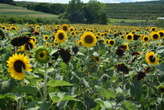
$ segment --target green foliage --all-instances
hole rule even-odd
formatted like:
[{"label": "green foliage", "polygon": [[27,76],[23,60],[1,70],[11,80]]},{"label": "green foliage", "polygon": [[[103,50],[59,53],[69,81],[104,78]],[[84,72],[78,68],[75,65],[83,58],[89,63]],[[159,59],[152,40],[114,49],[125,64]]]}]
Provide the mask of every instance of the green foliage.
[{"label": "green foliage", "polygon": [[55,4],[41,3],[29,3],[25,4],[21,3],[23,4],[17,3],[16,4],[16,5],[21,6],[23,6],[27,8],[28,9],[35,10],[36,11],[47,12],[45,13],[59,14],[64,13],[64,12],[66,9],[66,5],[64,4]]},{"label": "green foliage", "polygon": [[83,4],[81,0],[71,0],[68,5],[67,11],[65,15],[67,19],[68,18],[72,23],[76,23],[80,22],[81,23],[85,21],[84,13],[83,8]]},{"label": "green foliage", "polygon": [[84,23],[95,24],[93,23],[102,24],[106,24],[107,22],[107,17],[105,11],[102,9],[104,9],[104,5],[101,3],[95,0],[90,0],[88,3],[84,4],[80,1],[82,0],[71,0],[68,5],[67,11],[65,16],[73,23],[80,23],[78,22]]},{"label": "green foliage", "polygon": [[59,80],[51,80],[48,82],[48,86],[52,87],[56,87],[67,86],[72,86],[74,85],[70,83],[65,81]]},{"label": "green foliage", "polygon": [[41,18],[37,17],[25,16],[15,17],[17,16],[0,16],[0,22],[3,23],[9,23],[16,24],[14,23],[23,24],[27,23],[34,24],[32,23],[41,24],[57,24],[64,23],[68,23],[68,21],[64,19],[60,19],[60,20],[57,18],[49,17],[51,18],[46,17],[48,18],[39,17]]}]

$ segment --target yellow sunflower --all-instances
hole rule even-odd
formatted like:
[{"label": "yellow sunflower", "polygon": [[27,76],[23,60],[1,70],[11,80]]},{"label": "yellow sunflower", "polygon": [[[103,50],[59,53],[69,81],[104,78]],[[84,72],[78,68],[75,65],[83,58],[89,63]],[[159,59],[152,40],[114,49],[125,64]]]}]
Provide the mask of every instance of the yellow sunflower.
[{"label": "yellow sunflower", "polygon": [[96,36],[91,32],[85,32],[85,34],[84,32],[80,38],[80,42],[81,41],[83,46],[88,47],[92,47],[96,45],[97,41]]},{"label": "yellow sunflower", "polygon": [[17,80],[23,80],[25,76],[24,71],[32,71],[29,59],[28,57],[22,54],[14,54],[14,55],[10,57],[7,61],[8,71],[9,72],[11,77]]},{"label": "yellow sunflower", "polygon": [[159,40],[160,38],[160,37],[159,33],[155,32],[152,32],[150,36],[151,36],[152,40]]},{"label": "yellow sunflower", "polygon": [[143,36],[142,39],[144,42],[148,42],[149,41],[149,37],[147,36]]},{"label": "yellow sunflower", "polygon": [[22,48],[20,50],[24,51],[28,50],[27,51],[32,49],[35,48],[35,43],[33,39],[31,39],[31,40],[27,42],[27,43],[20,47]]},{"label": "yellow sunflower", "polygon": [[146,63],[149,64],[155,65],[159,64],[159,58],[158,58],[156,54],[155,56],[155,53],[151,51],[149,52],[147,52],[145,56]]},{"label": "yellow sunflower", "polygon": [[131,33],[127,35],[126,34],[126,39],[130,41],[133,40],[133,36],[135,36]]},{"label": "yellow sunflower", "polygon": [[43,35],[44,40],[48,40],[49,39],[49,35]]},{"label": "yellow sunflower", "polygon": [[69,29],[69,25],[67,24],[62,24],[62,27],[61,25],[62,30],[67,32]]},{"label": "yellow sunflower", "polygon": [[107,45],[109,46],[113,46],[115,44],[115,40],[110,39],[109,41],[109,38],[106,42]]},{"label": "yellow sunflower", "polygon": [[68,38],[66,32],[65,32],[62,30],[58,30],[56,34],[55,35],[55,40],[57,43],[61,43],[65,42]]},{"label": "yellow sunflower", "polygon": [[160,30],[159,32],[158,30],[158,33],[162,39],[164,36],[164,30]]}]

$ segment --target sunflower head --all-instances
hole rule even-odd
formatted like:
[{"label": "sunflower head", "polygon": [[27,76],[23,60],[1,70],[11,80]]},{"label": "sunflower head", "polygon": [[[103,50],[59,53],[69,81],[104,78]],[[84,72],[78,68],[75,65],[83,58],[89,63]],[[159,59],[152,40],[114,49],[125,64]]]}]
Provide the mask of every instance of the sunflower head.
[{"label": "sunflower head", "polygon": [[44,40],[48,40],[49,39],[49,35],[43,35]]},{"label": "sunflower head", "polygon": [[14,55],[10,57],[7,61],[8,71],[9,72],[11,77],[18,80],[23,80],[25,75],[24,76],[24,71],[31,71],[32,70],[31,67],[30,62],[27,56],[26,56],[22,54],[14,54]]},{"label": "sunflower head", "polygon": [[155,53],[151,51],[149,52],[147,52],[145,56],[146,63],[149,64],[155,65],[159,64],[159,58],[158,58],[156,54],[155,56]]},{"label": "sunflower head", "polygon": [[106,41],[107,45],[112,46],[116,43],[115,42],[114,40],[108,40]]},{"label": "sunflower head", "polygon": [[162,31],[158,31],[158,33],[162,39],[164,36],[164,30],[160,30]]},{"label": "sunflower head", "polygon": [[84,34],[80,37],[80,41],[81,41],[83,46],[88,47],[92,47],[96,45],[97,41],[96,36],[91,32],[87,32],[83,33]]},{"label": "sunflower head", "polygon": [[151,35],[152,40],[159,40],[160,38],[160,37],[159,33],[155,32],[152,32]]},{"label": "sunflower head", "polygon": [[63,43],[64,42],[68,39],[67,36],[66,32],[65,32],[62,30],[58,30],[56,34],[55,35],[55,42],[59,43]]},{"label": "sunflower head", "polygon": [[126,39],[130,41],[133,40],[133,36],[135,36],[131,33],[126,35]]},{"label": "sunflower head", "polygon": [[143,36],[142,39],[144,42],[148,42],[149,41],[149,37],[147,36]]},{"label": "sunflower head", "polygon": [[49,52],[46,48],[42,47],[39,47],[35,52],[35,58],[38,62],[43,63],[47,63],[49,61],[50,57]]},{"label": "sunflower head", "polygon": [[68,24],[64,24],[61,26],[63,31],[68,31],[69,29],[69,25]]}]

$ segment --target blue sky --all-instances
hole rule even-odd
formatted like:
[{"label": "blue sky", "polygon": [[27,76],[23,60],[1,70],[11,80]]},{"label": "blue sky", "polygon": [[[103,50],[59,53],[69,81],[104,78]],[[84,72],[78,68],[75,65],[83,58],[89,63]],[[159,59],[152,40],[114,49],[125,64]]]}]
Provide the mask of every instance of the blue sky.
[{"label": "blue sky", "polygon": [[[113,3],[126,2],[131,2],[144,1],[152,1],[150,0],[97,0],[105,3]],[[50,2],[63,3],[68,3],[69,0],[13,0],[16,1],[29,1],[42,2]],[[83,0],[81,1],[87,2],[90,0]]]}]

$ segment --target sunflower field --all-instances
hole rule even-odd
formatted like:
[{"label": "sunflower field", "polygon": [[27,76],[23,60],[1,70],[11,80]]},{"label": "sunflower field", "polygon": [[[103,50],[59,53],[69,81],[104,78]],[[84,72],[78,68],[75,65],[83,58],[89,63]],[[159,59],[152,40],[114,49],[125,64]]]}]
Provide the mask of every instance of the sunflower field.
[{"label": "sunflower field", "polygon": [[63,24],[57,25],[50,25],[28,24],[21,25],[11,24],[0,24],[0,110],[162,110],[164,107],[164,29],[156,27],[119,26],[109,25]]}]

